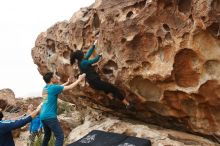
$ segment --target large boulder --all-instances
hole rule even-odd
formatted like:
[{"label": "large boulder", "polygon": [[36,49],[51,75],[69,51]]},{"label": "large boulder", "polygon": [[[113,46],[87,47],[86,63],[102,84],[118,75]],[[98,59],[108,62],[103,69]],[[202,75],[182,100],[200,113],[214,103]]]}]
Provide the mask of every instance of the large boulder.
[{"label": "large boulder", "polygon": [[0,92],[0,108],[3,110],[8,110],[12,109],[15,105],[16,107],[16,101],[14,92],[10,89],[1,89]]},{"label": "large boulder", "polygon": [[[61,82],[65,82],[69,76],[76,75],[78,72],[77,65],[71,66],[69,62],[70,52],[83,48],[83,51],[87,51],[95,39],[95,35],[99,32],[98,45],[94,55],[103,52],[103,60],[95,66],[102,79],[108,81],[116,86],[123,92],[127,99],[136,104],[137,113],[131,113],[132,117],[147,122],[171,128],[208,135],[220,135],[220,63],[220,0],[144,0],[97,0],[94,4],[87,8],[83,8],[79,11],[68,21],[58,22],[47,30],[39,35],[36,41],[35,46],[32,50],[32,55],[34,62],[38,67],[39,71],[42,75],[48,71],[55,71],[61,78]],[[101,92],[95,91],[87,85],[64,93],[62,99],[79,105],[90,106],[94,103],[106,106],[112,105],[110,100]],[[116,102],[113,106],[109,106],[117,113],[128,113],[124,108],[120,102]],[[88,97],[88,100],[78,97]],[[99,105],[98,109],[103,109]]]}]

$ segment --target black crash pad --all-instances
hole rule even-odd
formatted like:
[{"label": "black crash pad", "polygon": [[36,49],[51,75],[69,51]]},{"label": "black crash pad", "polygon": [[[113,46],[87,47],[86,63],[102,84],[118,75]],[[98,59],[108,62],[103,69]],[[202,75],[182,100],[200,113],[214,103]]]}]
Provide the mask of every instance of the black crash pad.
[{"label": "black crash pad", "polygon": [[126,139],[116,146],[151,146],[151,142],[149,140],[135,137],[128,136]]},{"label": "black crash pad", "polygon": [[73,143],[68,145],[69,146],[151,146],[151,142],[149,140],[145,139],[143,139],[135,137],[128,136],[121,134],[114,133],[101,131],[95,130],[94,130],[82,138],[77,141]]}]

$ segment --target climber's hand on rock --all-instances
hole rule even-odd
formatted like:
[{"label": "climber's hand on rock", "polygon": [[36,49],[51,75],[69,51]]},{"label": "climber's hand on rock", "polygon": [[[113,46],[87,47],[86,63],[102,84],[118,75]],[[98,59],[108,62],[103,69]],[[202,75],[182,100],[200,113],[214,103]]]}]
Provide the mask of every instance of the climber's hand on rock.
[{"label": "climber's hand on rock", "polygon": [[102,58],[103,57],[103,53],[101,53],[98,55]]},{"label": "climber's hand on rock", "polygon": [[98,41],[99,40],[95,40],[94,45],[96,46]]},{"label": "climber's hand on rock", "polygon": [[79,75],[78,79],[81,80],[85,78],[86,74],[84,72],[83,74]]}]

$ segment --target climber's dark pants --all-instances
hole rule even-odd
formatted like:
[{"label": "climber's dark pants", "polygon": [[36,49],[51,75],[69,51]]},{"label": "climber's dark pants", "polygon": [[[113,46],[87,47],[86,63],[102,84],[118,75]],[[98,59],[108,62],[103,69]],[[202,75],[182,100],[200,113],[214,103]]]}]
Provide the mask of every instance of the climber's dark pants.
[{"label": "climber's dark pants", "polygon": [[53,132],[56,138],[56,141],[54,145],[57,146],[63,146],[64,140],[64,134],[59,122],[57,118],[52,118],[48,119],[42,120],[42,122],[45,134],[43,140],[42,146],[48,146],[49,141],[51,136],[52,131]]},{"label": "climber's dark pants", "polygon": [[122,101],[124,98],[124,97],[121,92],[120,92],[118,88],[117,88],[113,85],[107,82],[100,80],[102,79],[97,78],[95,79],[87,79],[87,81],[92,88],[97,90],[101,90],[105,92],[106,94],[111,93],[112,93],[113,97],[116,98],[117,98]]}]

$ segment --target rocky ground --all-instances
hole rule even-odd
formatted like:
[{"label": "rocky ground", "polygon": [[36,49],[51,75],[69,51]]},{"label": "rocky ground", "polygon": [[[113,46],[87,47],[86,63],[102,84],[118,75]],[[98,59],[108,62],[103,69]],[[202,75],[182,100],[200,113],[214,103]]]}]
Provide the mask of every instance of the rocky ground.
[{"label": "rocky ground", "polygon": [[219,144],[215,143],[214,143],[209,140],[208,139],[193,135],[181,132],[168,129],[166,129],[153,125],[151,125],[128,119],[115,117],[112,115],[105,114],[104,112],[99,111],[92,109],[87,109],[83,116],[84,116],[84,122],[80,125],[73,129],[68,137],[68,139],[67,143],[69,143],[77,140],[84,136],[88,133],[93,130],[100,130],[118,133],[122,133],[130,136],[134,136],[151,140],[152,144],[152,146],[216,146]]},{"label": "rocky ground", "polygon": [[[186,133],[163,128],[153,125],[151,125],[128,119],[115,117],[93,109],[87,109],[83,111],[73,111],[70,113],[66,113],[59,116],[59,118],[62,124],[66,138],[66,144],[73,142],[81,138],[93,130],[100,130],[112,132],[125,134],[130,136],[134,136],[151,140],[153,146],[219,146],[219,144],[213,142],[205,138]],[[19,137],[16,138],[16,145],[21,146],[19,145],[25,146],[29,133],[27,132],[21,132]]]}]

